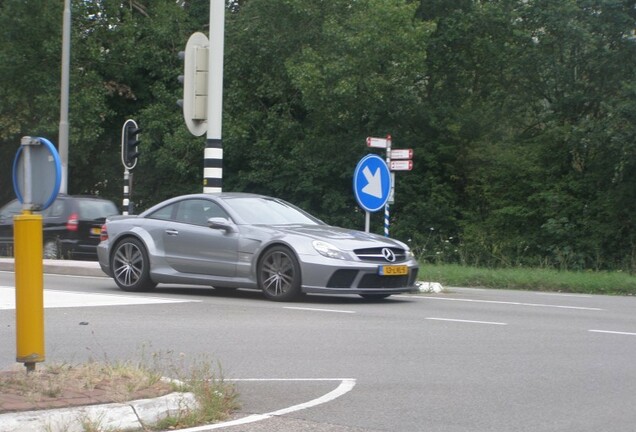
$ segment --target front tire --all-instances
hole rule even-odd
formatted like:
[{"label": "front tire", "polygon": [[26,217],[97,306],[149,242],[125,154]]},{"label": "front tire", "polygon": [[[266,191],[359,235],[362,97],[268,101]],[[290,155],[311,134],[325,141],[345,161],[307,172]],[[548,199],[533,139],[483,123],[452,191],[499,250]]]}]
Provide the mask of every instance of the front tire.
[{"label": "front tire", "polygon": [[111,265],[113,273],[113,277],[118,287],[124,291],[139,292],[152,290],[157,285],[151,279],[149,275],[150,265],[147,252],[145,246],[138,240],[134,238],[126,238],[117,243],[111,257]]},{"label": "front tire", "polygon": [[300,266],[296,257],[290,249],[284,246],[274,246],[266,251],[261,258],[258,265],[258,283],[265,297],[271,300],[278,301],[291,301],[297,298],[301,292],[300,286],[301,280]]}]

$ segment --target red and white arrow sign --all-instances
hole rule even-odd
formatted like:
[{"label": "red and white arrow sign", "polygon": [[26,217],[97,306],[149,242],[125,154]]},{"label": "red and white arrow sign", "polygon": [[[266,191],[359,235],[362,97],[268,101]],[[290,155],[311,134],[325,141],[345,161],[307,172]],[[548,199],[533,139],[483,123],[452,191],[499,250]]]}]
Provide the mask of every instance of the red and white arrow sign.
[{"label": "red and white arrow sign", "polygon": [[412,159],[413,157],[413,149],[392,149],[390,153],[390,158],[393,159],[397,160]]},{"label": "red and white arrow sign", "polygon": [[381,148],[386,148],[390,145],[391,139],[390,135],[385,138],[369,137],[367,137],[366,142],[368,147]]},{"label": "red and white arrow sign", "polygon": [[391,171],[408,171],[412,170],[413,166],[413,161],[411,160],[391,160],[390,163],[390,167],[389,167]]}]

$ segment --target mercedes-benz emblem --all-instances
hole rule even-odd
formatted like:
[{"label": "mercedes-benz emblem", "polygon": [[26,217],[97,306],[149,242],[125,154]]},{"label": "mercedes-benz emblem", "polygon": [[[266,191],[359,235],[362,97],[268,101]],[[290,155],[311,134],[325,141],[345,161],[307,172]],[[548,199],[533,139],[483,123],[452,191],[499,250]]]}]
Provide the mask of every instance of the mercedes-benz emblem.
[{"label": "mercedes-benz emblem", "polygon": [[394,262],[396,259],[394,252],[391,249],[387,248],[383,248],[381,251],[382,254],[386,261],[390,262]]}]

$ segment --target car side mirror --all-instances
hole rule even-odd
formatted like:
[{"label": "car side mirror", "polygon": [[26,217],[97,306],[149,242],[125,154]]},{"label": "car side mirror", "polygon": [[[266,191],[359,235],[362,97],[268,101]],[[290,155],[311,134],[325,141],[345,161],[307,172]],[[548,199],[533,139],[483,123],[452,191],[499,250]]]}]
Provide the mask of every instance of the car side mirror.
[{"label": "car side mirror", "polygon": [[229,233],[234,233],[238,231],[235,224],[229,220],[221,217],[214,217],[207,220],[208,227],[214,229],[223,230]]}]

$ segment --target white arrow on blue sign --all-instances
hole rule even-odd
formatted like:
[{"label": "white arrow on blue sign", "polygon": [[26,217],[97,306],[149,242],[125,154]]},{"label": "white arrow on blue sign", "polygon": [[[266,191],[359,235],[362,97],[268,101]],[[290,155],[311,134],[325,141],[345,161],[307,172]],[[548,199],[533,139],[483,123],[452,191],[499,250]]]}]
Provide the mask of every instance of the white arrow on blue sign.
[{"label": "white arrow on blue sign", "polygon": [[366,156],[360,160],[355,169],[353,180],[354,194],[359,205],[365,210],[369,212],[376,212],[384,207],[389,198],[391,187],[391,174],[386,163],[381,157],[372,154]]}]

